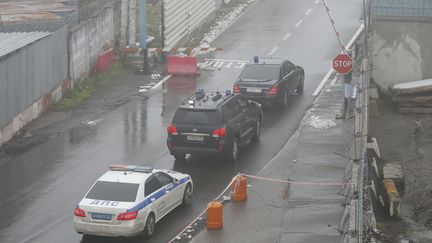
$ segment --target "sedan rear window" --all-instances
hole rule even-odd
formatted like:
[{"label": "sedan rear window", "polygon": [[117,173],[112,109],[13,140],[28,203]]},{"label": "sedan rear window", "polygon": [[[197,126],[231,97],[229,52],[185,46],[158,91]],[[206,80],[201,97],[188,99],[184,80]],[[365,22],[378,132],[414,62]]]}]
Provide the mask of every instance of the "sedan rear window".
[{"label": "sedan rear window", "polygon": [[136,201],[137,192],[140,184],[128,183],[111,182],[105,181],[98,181],[86,196],[86,198],[90,199],[103,200],[111,201],[132,202]]},{"label": "sedan rear window", "polygon": [[280,75],[280,66],[276,65],[250,65],[245,67],[245,68],[240,75],[240,80],[245,81],[263,81],[278,80]]},{"label": "sedan rear window", "polygon": [[177,124],[198,125],[218,125],[222,123],[222,121],[218,111],[216,110],[194,110],[182,109],[178,109],[174,116],[173,121],[173,122]]}]

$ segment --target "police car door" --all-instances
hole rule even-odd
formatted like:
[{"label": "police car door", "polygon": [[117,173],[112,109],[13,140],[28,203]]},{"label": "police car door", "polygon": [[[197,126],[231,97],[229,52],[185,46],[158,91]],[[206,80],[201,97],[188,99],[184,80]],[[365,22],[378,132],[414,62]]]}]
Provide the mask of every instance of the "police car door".
[{"label": "police car door", "polygon": [[167,174],[163,172],[159,172],[154,174],[158,179],[161,184],[163,189],[164,189],[166,196],[165,201],[166,199],[166,207],[164,210],[163,214],[165,214],[169,212],[176,206],[177,206],[177,202],[182,198],[182,194],[179,193],[181,190],[180,186],[174,184],[174,181],[172,177]]},{"label": "police car door", "polygon": [[148,178],[145,183],[145,197],[150,200],[149,204],[154,212],[156,217],[156,221],[158,221],[163,215],[164,210],[167,206],[166,199],[165,191],[159,181],[154,174]]}]

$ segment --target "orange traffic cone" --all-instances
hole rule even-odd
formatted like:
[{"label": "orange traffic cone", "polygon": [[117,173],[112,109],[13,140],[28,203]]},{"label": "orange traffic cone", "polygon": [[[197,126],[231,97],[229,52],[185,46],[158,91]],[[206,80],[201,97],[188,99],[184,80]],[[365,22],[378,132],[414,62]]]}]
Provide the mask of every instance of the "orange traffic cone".
[{"label": "orange traffic cone", "polygon": [[213,201],[208,204],[207,213],[207,228],[210,229],[218,229],[222,228],[223,224],[223,215],[222,204],[219,202]]},{"label": "orange traffic cone", "polygon": [[245,201],[247,198],[247,181],[246,177],[242,175],[238,175],[235,179],[232,186],[232,192],[231,199],[234,201],[240,202],[241,201]]}]

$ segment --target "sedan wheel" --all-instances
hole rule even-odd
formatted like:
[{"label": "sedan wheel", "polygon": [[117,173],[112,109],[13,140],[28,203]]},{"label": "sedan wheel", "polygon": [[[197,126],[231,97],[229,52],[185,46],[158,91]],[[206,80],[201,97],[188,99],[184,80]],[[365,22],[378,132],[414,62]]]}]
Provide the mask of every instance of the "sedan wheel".
[{"label": "sedan wheel", "polygon": [[147,238],[151,237],[153,235],[155,228],[155,218],[153,214],[149,214],[149,216],[148,216],[144,230],[144,236]]},{"label": "sedan wheel", "polygon": [[255,133],[253,139],[254,141],[258,141],[259,140],[261,131],[260,120],[258,120],[255,127]]},{"label": "sedan wheel", "polygon": [[296,89],[296,93],[298,94],[302,94],[304,89],[304,76],[302,76],[301,79],[300,83]]},{"label": "sedan wheel", "polygon": [[188,184],[185,189],[183,196],[182,205],[184,207],[189,206],[191,203],[192,198],[192,194],[193,194],[191,186]]},{"label": "sedan wheel", "polygon": [[288,105],[288,99],[289,97],[288,92],[285,88],[284,90],[282,100],[282,105],[283,107],[287,107]]}]

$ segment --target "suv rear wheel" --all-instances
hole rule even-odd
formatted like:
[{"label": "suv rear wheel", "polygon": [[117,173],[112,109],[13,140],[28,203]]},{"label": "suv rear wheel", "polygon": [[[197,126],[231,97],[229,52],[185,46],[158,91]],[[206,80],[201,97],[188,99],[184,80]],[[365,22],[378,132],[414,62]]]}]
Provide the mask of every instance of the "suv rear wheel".
[{"label": "suv rear wheel", "polygon": [[238,138],[234,137],[232,143],[231,142],[231,147],[227,152],[227,156],[229,160],[233,162],[237,161],[239,152],[239,147]]}]

